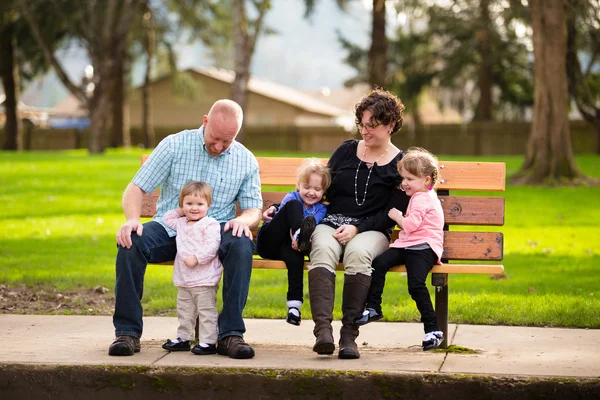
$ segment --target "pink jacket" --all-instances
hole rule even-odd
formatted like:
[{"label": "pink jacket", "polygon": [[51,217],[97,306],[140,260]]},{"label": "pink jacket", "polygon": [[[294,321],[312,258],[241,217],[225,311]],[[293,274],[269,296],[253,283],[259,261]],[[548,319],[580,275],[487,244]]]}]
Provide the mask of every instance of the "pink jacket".
[{"label": "pink jacket", "polygon": [[[222,271],[222,265],[217,254],[221,242],[220,225],[214,218],[206,217],[192,225],[188,226],[186,216],[180,217],[175,210],[169,210],[163,217],[163,222],[177,232],[176,240],[177,252],[174,264],[173,277],[174,286],[186,287],[207,286],[214,286],[219,283]],[[198,260],[198,264],[191,268],[185,265],[184,260],[194,254]]]},{"label": "pink jacket", "polygon": [[444,216],[442,207],[435,191],[431,190],[427,192],[418,192],[413,195],[409,202],[403,223],[403,227],[399,234],[398,238],[389,246],[396,248],[405,248],[416,245],[427,243],[438,257],[438,264],[441,264],[441,260],[443,249],[443,236]]}]

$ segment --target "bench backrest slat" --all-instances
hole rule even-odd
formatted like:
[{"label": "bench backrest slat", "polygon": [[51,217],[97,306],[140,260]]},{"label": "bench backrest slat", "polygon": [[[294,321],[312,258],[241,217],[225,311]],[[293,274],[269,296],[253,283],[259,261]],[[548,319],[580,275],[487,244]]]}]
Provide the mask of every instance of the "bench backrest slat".
[{"label": "bench backrest slat", "polygon": [[[441,182],[435,187],[440,190],[472,190],[495,191],[504,191],[506,179],[505,164],[501,162],[483,162],[440,161]],[[259,165],[262,186],[295,186],[297,178],[296,172],[304,158],[258,157],[257,158]],[[142,155],[143,164],[149,155]],[[323,163],[327,162],[327,158],[322,158]]]},{"label": "bench backrest slat", "polygon": [[501,197],[456,196],[439,196],[444,212],[445,222],[449,225],[479,225],[500,226],[504,226],[504,215],[505,199]]},{"label": "bench backrest slat", "polygon": [[[502,226],[504,223],[504,199],[499,197],[454,196],[440,196],[445,216],[445,220],[448,225],[483,225]],[[144,195],[142,211],[142,217],[152,217],[156,212],[156,200],[158,199],[159,191],[157,191],[151,195]],[[280,203],[286,193],[284,192],[262,192],[264,208],[265,209],[273,204]]]}]

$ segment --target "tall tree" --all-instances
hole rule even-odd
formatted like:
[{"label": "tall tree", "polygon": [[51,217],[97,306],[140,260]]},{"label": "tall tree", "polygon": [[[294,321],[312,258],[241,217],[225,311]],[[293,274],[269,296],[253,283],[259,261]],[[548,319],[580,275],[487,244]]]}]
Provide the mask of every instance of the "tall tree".
[{"label": "tall tree", "polygon": [[[109,119],[112,93],[118,82],[117,74],[124,53],[122,49],[126,46],[133,8],[137,5],[137,0],[123,0],[91,1],[83,3],[71,0],[37,0],[34,5],[50,3],[53,15],[59,20],[67,22],[73,35],[83,44],[94,67],[94,91],[89,97],[79,85],[73,83],[66,73],[64,67],[55,55],[53,44],[48,42],[42,33],[40,26],[40,16],[36,11],[31,0],[19,0],[19,7],[30,27],[34,37],[40,48],[48,64],[52,66],[63,84],[89,111],[90,121],[90,132],[88,148],[91,153],[101,153],[105,150],[106,140],[105,135],[106,123]],[[65,10],[69,10],[68,16]]]},{"label": "tall tree", "polygon": [[427,27],[421,34],[428,37],[436,48],[431,61],[439,65],[439,71],[436,75],[441,87],[452,89],[468,86],[470,82],[476,83],[473,93],[464,92],[457,95],[457,103],[474,110],[474,120],[492,120],[498,117],[492,112],[514,106],[517,110],[514,114],[518,115],[523,108],[532,104],[533,71],[525,41],[517,33],[518,28],[522,28],[529,23],[529,16],[526,9],[520,1],[486,0],[464,0],[464,1],[433,5],[425,10],[428,22]]},{"label": "tall tree", "polygon": [[600,155],[600,10],[600,0],[569,0],[569,4],[567,16],[567,70],[569,86],[569,90],[578,110],[588,124],[594,129],[596,138],[595,153]]},{"label": "tall tree", "polygon": [[492,120],[492,59],[490,39],[491,34],[490,5],[490,0],[480,0],[480,25],[476,34],[477,47],[480,59],[480,64],[478,82],[480,96],[476,115],[476,119],[486,121]]},{"label": "tall tree", "polygon": [[[232,62],[235,75],[230,94],[231,99],[239,103],[245,111],[247,100],[247,88],[250,75],[250,67],[258,38],[262,35],[274,32],[265,26],[264,20],[271,7],[271,0],[226,0],[219,2],[207,0],[189,0],[185,2],[175,1],[170,2],[171,9],[177,11],[182,26],[191,30],[192,34],[190,38],[195,40],[199,39],[211,50],[213,59],[222,65],[229,63],[229,57],[223,54],[224,49],[231,49]],[[243,141],[243,129],[238,135],[237,140]],[[248,9],[247,4],[252,4],[252,9]]]},{"label": "tall tree", "polygon": [[572,149],[568,119],[568,93],[566,67],[567,39],[565,5],[564,0],[531,0],[531,8],[533,35],[535,82],[535,96],[533,121],[524,163],[515,177],[515,182],[527,184],[564,183],[577,181],[584,178],[575,165]]},{"label": "tall tree", "polygon": [[[385,87],[389,85],[389,81],[388,66],[389,62],[388,49],[389,46],[386,31],[386,0],[372,0],[371,29],[371,39],[367,56],[367,61],[365,64],[364,79],[353,79],[347,83],[352,84],[362,81],[366,81],[373,87]],[[310,17],[314,11],[316,4],[316,0],[304,0],[305,4],[305,17]],[[359,49],[347,39],[340,36],[339,39],[342,44],[350,53]],[[351,0],[335,0],[337,5],[341,10],[345,10]],[[352,59],[357,54],[349,54],[348,58]]]},{"label": "tall tree", "polygon": [[0,73],[5,95],[4,105],[6,118],[5,127],[5,139],[3,147],[4,150],[23,150],[23,144],[22,122],[19,114],[18,105],[20,94],[20,78],[17,57],[17,46],[15,21],[16,17],[16,13],[14,9],[7,8],[8,4],[4,3],[0,8]]},{"label": "tall tree", "polygon": [[[182,35],[178,20],[172,17],[177,15],[178,8],[168,8],[188,4],[188,2],[158,2],[150,0],[140,0],[139,7],[135,9],[132,24],[131,45],[127,54],[129,66],[141,59],[144,66],[144,79],[140,89],[141,95],[143,144],[145,148],[151,148],[155,146],[156,142],[152,119],[152,81],[158,74],[171,75],[174,88],[182,83],[182,74],[177,71],[177,59],[174,49],[175,44]],[[185,87],[188,92],[193,92],[190,87]],[[126,102],[124,109],[128,107]],[[128,111],[123,114],[128,115]]]},{"label": "tall tree", "polygon": [[[245,112],[246,111],[248,83],[250,76],[250,66],[254,53],[258,37],[262,33],[264,25],[264,19],[271,6],[270,0],[253,0],[252,3],[256,12],[256,16],[254,20],[249,20],[245,4],[245,0],[232,0],[233,4],[233,31],[234,53],[234,65],[235,77],[231,89],[231,99],[239,104]],[[238,135],[237,140],[243,141],[243,129]]]},{"label": "tall tree", "polygon": [[371,42],[368,54],[369,78],[369,82],[372,87],[385,87],[389,84],[388,73],[388,41],[386,33],[386,0],[373,0],[372,8],[371,31]]},{"label": "tall tree", "polygon": [[[4,150],[23,150],[23,137],[22,120],[18,108],[21,90],[27,83],[48,68],[34,40],[29,33],[29,29],[19,10],[15,0],[6,0],[0,3],[0,73],[5,95],[4,107],[6,116]],[[62,23],[51,18],[46,14],[44,4],[35,4],[40,13],[42,34],[50,42],[54,44],[61,43],[66,33]]]},{"label": "tall tree", "polygon": [[153,15],[153,11],[149,4],[149,0],[145,0],[143,4],[144,11],[143,18],[144,36],[143,41],[143,45],[145,52],[145,70],[144,81],[142,89],[142,124],[144,139],[144,144],[145,148],[150,148],[155,146],[155,134],[152,122],[152,104],[151,99],[152,93],[151,88],[152,68],[152,64],[155,54],[156,43],[155,30],[155,25]]}]

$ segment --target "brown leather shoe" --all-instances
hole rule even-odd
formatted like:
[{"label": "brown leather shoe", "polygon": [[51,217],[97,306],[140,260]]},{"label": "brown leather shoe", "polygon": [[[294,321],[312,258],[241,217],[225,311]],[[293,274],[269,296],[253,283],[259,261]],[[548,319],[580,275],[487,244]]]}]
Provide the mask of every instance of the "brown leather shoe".
[{"label": "brown leather shoe", "polygon": [[132,356],[136,352],[140,352],[141,347],[139,338],[131,336],[118,336],[109,347],[108,354],[112,356]]},{"label": "brown leather shoe", "polygon": [[227,336],[222,339],[218,340],[217,353],[220,355],[226,355],[231,358],[238,359],[248,359],[254,357],[255,353],[251,346],[244,341],[241,336]]}]

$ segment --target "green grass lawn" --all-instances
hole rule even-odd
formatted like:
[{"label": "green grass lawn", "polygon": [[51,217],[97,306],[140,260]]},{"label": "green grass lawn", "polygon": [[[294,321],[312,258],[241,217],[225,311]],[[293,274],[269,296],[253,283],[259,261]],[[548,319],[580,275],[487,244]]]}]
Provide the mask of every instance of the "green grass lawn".
[{"label": "green grass lawn", "polygon": [[[0,152],[0,254],[0,283],[9,287],[24,285],[54,289],[61,291],[87,289],[100,285],[112,290],[114,283],[115,233],[124,220],[120,204],[122,191],[138,169],[141,151],[121,151],[109,151],[103,156],[90,156],[85,151],[14,153]],[[450,275],[450,321],[458,323],[526,325],[600,328],[600,234],[598,230],[600,187],[561,188],[515,187],[508,185],[506,193],[506,226],[499,228],[505,235],[505,267],[507,279],[495,280],[486,275]],[[285,314],[286,275],[284,271],[254,270],[245,317],[283,318]],[[145,283],[144,306],[147,314],[174,314],[176,290],[171,283],[172,266],[148,266]],[[418,313],[406,290],[406,279],[400,274],[390,274],[386,286],[383,311],[388,321],[418,321]],[[583,173],[600,178],[600,157],[589,155],[575,158]],[[509,174],[517,170],[522,161],[521,157],[468,158],[484,161],[506,161]],[[341,318],[341,275],[338,280],[335,318]],[[303,309],[304,319],[311,317],[307,300]],[[440,159],[468,159],[464,157],[444,157]],[[85,308],[76,312],[87,312]]]}]

